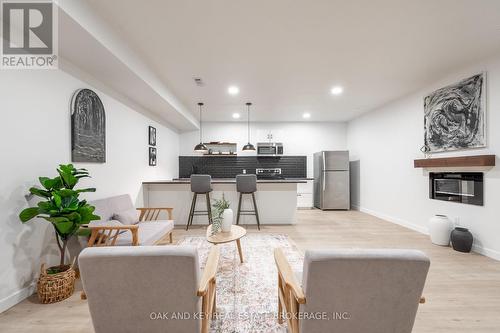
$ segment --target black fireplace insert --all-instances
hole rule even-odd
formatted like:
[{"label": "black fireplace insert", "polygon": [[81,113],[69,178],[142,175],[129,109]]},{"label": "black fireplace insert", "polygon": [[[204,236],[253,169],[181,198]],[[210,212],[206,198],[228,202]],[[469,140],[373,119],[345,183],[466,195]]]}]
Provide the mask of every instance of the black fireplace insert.
[{"label": "black fireplace insert", "polygon": [[441,173],[431,172],[429,175],[429,195],[431,199],[455,202],[474,205],[483,205],[483,172],[449,172]]}]

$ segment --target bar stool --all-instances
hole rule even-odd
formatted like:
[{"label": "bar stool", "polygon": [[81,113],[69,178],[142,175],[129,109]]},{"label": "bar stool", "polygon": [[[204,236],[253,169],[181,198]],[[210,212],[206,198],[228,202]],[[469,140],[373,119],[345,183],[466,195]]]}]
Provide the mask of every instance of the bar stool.
[{"label": "bar stool", "polygon": [[[260,231],[260,223],[258,211],[256,202],[255,197],[255,193],[257,189],[257,179],[256,175],[250,174],[244,174],[236,176],[236,181],[237,191],[240,193],[239,198],[238,208],[237,215],[237,220],[236,224],[239,224],[240,215],[255,215],[257,223],[258,229]],[[243,194],[251,194],[253,203],[254,210],[241,210],[241,207]]]},{"label": "bar stool", "polygon": [[[211,203],[209,194],[212,190],[211,183],[211,175],[191,175],[190,179],[191,189],[193,193],[193,197],[191,207],[187,224],[186,232],[191,224],[192,225],[194,216],[204,215],[208,215],[208,220],[210,225],[212,222]],[[197,196],[201,194],[206,194],[206,199],[207,211],[195,211],[196,206]]]}]

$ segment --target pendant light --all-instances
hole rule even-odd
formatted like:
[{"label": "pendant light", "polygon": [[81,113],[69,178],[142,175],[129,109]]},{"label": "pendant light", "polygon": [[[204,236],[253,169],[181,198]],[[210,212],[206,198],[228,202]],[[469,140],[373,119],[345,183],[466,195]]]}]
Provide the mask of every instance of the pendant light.
[{"label": "pendant light", "polygon": [[255,147],[250,142],[250,106],[253,104],[249,102],[246,103],[247,107],[247,131],[248,143],[241,149],[244,151],[255,151]]},{"label": "pendant light", "polygon": [[202,143],[202,107],[204,104],[200,102],[199,104],[198,102],[199,110],[200,128],[200,143],[195,146],[194,151],[203,153],[208,151],[207,147]]}]

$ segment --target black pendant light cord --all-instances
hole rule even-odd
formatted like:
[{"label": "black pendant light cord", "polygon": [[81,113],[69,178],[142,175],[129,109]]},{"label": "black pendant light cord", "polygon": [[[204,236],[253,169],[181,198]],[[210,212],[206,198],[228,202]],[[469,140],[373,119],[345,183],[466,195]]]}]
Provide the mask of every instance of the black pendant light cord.
[{"label": "black pendant light cord", "polygon": [[242,150],[245,151],[255,151],[255,147],[250,143],[250,106],[253,104],[249,102],[246,103],[247,107],[247,135],[248,143],[244,146]]},{"label": "black pendant light cord", "polygon": [[200,143],[195,146],[194,151],[204,153],[208,151],[207,147],[202,143],[202,130],[203,126],[202,121],[202,107],[204,104],[200,102],[199,104],[198,102],[199,107],[199,111],[200,127]]},{"label": "black pendant light cord", "polygon": [[249,138],[250,128],[250,113],[248,112],[250,112],[249,108],[250,110],[250,106],[251,105],[247,104],[247,142],[250,142]]},{"label": "black pendant light cord", "polygon": [[247,108],[247,142],[250,143],[250,108],[251,104],[249,101],[247,104],[246,102]]},{"label": "black pendant light cord", "polygon": [[200,127],[200,143],[202,143],[202,109],[203,103],[199,102],[201,103],[198,103],[199,107],[199,111]]}]

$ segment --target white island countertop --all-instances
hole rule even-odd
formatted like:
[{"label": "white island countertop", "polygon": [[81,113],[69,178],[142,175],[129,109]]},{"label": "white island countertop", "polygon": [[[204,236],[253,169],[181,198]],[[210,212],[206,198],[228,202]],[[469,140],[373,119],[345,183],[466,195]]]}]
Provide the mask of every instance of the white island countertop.
[{"label": "white island countertop", "polygon": [[[257,179],[257,184],[263,184],[267,183],[270,184],[275,183],[279,184],[294,183],[305,183],[309,180],[313,180],[313,178],[284,178],[282,179]],[[143,185],[149,185],[154,184],[152,185],[171,184],[190,184],[190,178],[175,178],[171,180],[147,181],[143,182]],[[212,178],[212,184],[236,184],[236,178]]]},{"label": "white island countertop", "polygon": [[[261,225],[272,224],[295,224],[296,220],[297,200],[297,185],[307,183],[310,178],[285,178],[283,179],[258,179],[255,195],[259,212]],[[193,194],[190,190],[190,178],[182,178],[169,180],[147,181],[142,182],[145,207],[172,207],[176,225],[185,225],[188,219]],[[212,204],[223,196],[228,200],[235,215],[238,207],[239,194],[236,190],[236,178],[212,178],[212,186],[213,190],[210,194]],[[253,209],[251,195],[243,195],[242,210]],[[206,210],[206,199],[204,195],[199,195],[196,206],[196,210]],[[256,224],[254,216],[241,216],[240,224]],[[193,224],[204,225],[208,224],[207,216],[195,216]],[[236,215],[233,220],[236,221]]]}]

